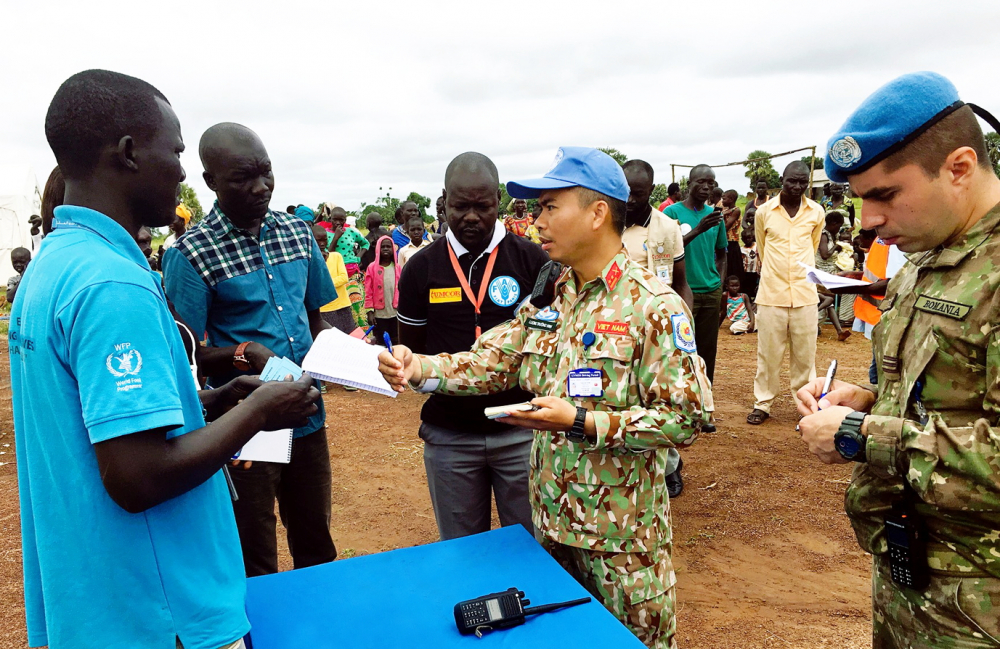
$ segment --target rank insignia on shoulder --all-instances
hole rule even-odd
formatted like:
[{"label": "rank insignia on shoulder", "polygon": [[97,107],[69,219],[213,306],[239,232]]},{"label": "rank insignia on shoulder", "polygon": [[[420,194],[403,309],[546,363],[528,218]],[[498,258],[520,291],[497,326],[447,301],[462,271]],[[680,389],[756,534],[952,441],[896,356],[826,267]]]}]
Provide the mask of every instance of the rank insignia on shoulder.
[{"label": "rank insignia on shoulder", "polygon": [[616,262],[614,262],[605,277],[609,290],[613,290],[623,275],[622,271]]},{"label": "rank insignia on shoulder", "polygon": [[882,367],[884,373],[891,374],[896,374],[900,372],[901,366],[900,359],[892,356],[883,356]]},{"label": "rank insignia on shoulder", "polygon": [[679,350],[695,354],[697,350],[693,328],[689,320],[685,314],[681,313],[671,315],[671,323],[673,330],[673,339],[675,347]]},{"label": "rank insignia on shoulder", "polygon": [[955,319],[962,320],[967,316],[972,309],[972,306],[931,297],[924,295],[919,295],[914,305],[914,308],[921,311],[932,313]]}]

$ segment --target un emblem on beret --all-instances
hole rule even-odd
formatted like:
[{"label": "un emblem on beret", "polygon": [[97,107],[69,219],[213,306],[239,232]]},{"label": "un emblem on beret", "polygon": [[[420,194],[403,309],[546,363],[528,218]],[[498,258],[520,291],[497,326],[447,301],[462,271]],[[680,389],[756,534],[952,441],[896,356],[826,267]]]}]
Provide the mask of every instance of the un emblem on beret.
[{"label": "un emblem on beret", "polygon": [[838,140],[830,147],[829,155],[831,159],[835,163],[842,168],[848,168],[860,160],[862,153],[859,145],[853,137],[846,136]]}]

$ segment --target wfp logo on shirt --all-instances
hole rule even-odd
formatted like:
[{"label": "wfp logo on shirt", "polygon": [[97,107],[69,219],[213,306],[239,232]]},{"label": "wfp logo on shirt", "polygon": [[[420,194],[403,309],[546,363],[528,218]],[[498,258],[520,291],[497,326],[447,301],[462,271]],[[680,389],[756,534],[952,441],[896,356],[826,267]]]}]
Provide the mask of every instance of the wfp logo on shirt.
[{"label": "wfp logo on shirt", "polygon": [[491,299],[497,306],[504,307],[508,307],[514,305],[517,301],[520,295],[520,286],[511,276],[501,276],[493,280],[489,286],[489,295]]},{"label": "wfp logo on shirt", "polygon": [[143,361],[141,353],[136,349],[132,348],[131,343],[122,343],[115,345],[115,352],[107,356],[106,363],[107,370],[116,378],[120,380],[116,383],[119,393],[142,387],[141,379],[137,377],[142,367]]}]

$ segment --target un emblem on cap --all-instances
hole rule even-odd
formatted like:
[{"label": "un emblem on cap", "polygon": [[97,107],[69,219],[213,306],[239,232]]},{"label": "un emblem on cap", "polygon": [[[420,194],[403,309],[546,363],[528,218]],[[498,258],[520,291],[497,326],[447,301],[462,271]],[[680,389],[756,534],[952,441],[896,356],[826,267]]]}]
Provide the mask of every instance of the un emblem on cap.
[{"label": "un emblem on cap", "polygon": [[830,148],[829,156],[832,161],[842,168],[849,168],[861,159],[862,154],[860,146],[854,138],[850,136],[846,136],[836,141]]},{"label": "un emblem on cap", "polygon": [[565,156],[564,150],[560,147],[557,152],[552,163],[550,168],[546,174],[550,173],[555,170],[558,165],[562,162]]}]

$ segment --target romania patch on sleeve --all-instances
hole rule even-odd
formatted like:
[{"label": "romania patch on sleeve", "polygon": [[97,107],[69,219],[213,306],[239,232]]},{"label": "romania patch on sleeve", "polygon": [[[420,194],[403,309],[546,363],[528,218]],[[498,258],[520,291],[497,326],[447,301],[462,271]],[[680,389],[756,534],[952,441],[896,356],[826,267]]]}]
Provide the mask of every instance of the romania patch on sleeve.
[{"label": "romania patch on sleeve", "polygon": [[693,328],[689,320],[684,313],[671,315],[671,322],[673,330],[673,339],[675,347],[682,351],[696,354],[697,350]]}]

